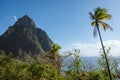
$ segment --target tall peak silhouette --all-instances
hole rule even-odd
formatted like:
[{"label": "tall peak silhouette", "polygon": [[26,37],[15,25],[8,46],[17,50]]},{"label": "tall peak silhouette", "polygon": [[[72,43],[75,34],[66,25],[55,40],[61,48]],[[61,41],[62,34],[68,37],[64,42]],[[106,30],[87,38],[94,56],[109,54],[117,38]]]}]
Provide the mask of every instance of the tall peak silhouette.
[{"label": "tall peak silhouette", "polygon": [[16,26],[29,27],[36,27],[35,23],[28,15],[24,15],[23,17],[18,19],[18,21],[13,25]]}]

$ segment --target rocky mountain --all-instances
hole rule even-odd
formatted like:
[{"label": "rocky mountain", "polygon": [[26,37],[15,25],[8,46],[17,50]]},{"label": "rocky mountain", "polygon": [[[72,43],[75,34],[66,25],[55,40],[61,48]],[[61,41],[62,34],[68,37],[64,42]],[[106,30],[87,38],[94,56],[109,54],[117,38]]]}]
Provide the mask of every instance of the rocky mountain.
[{"label": "rocky mountain", "polygon": [[19,19],[18,20],[14,25],[9,27],[7,31],[2,35],[0,37],[0,48],[1,50],[5,50],[7,52],[11,52],[15,55],[17,55],[15,56],[19,55],[20,51],[23,51],[29,54],[30,55],[35,56],[43,54],[46,52],[50,51],[52,48],[53,41],[52,43],[52,41],[48,36],[45,31],[44,31],[36,26],[35,23],[29,16],[26,15],[21,18]]}]

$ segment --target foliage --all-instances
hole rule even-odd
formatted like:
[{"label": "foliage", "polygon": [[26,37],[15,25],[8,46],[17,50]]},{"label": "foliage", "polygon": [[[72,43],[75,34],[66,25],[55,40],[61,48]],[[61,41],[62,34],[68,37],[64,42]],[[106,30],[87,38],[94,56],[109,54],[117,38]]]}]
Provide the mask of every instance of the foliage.
[{"label": "foliage", "polygon": [[62,48],[57,44],[52,44],[52,49],[50,53],[45,56],[48,58],[48,59],[51,65],[52,64],[57,70],[59,74],[61,69],[62,64],[62,60],[61,56],[58,51]]},{"label": "foliage", "polygon": [[69,55],[71,55],[67,57],[70,57],[71,61],[70,59],[68,63],[68,68],[66,72],[65,72],[68,77],[66,77],[66,80],[71,80],[69,79],[74,80],[79,80],[80,78],[80,64],[81,66],[80,62],[81,64],[80,54],[80,50],[74,49],[74,51],[72,52],[69,51]]},{"label": "foliage", "polygon": [[[109,46],[106,51],[107,55],[106,53],[107,57],[107,60],[108,58],[110,70],[112,74],[112,77],[114,77],[114,74],[115,76],[118,70],[119,65],[118,67],[119,61],[119,59],[114,57],[110,56],[110,52],[111,48]],[[109,73],[108,75],[107,68],[105,58],[105,57],[102,50],[100,52],[101,54],[98,62],[99,68],[101,71],[104,77],[108,77]]]},{"label": "foliage", "polygon": [[[14,58],[14,56],[10,52],[7,56],[4,51],[0,51],[0,80],[109,80],[107,69],[105,63],[105,57],[104,57],[102,49],[101,49],[100,53],[102,53],[99,59],[98,67],[93,69],[94,65],[88,62],[90,61],[86,60],[82,60],[81,56],[80,55],[80,50],[74,49],[74,51],[73,52],[69,51],[67,56],[63,56],[59,57],[61,64],[61,65],[58,65],[59,62],[57,62],[58,55],[57,57],[55,54],[54,58],[55,56],[57,66],[61,66],[59,67],[61,70],[62,65],[62,64],[67,63],[67,64],[63,66],[68,68],[62,70],[64,70],[61,74],[61,71],[58,71],[58,67],[57,69],[56,65],[50,64],[53,62],[49,63],[50,57],[49,59],[45,58],[46,60],[46,62],[32,61],[32,62],[20,60],[19,58]],[[109,47],[106,51],[107,53],[107,57],[109,61],[111,72],[114,77],[113,76],[113,80],[116,76],[117,79],[119,76],[119,74],[116,75],[116,74],[120,69],[118,67],[119,63],[119,59],[114,59],[110,56],[109,55],[110,49]],[[51,56],[52,58],[52,55],[48,55]],[[59,55],[59,53],[56,54]],[[24,54],[23,58],[25,56]],[[65,62],[63,61],[64,59],[65,61]],[[92,70],[91,68],[92,66]],[[22,54],[21,55],[22,57]],[[83,69],[84,68],[86,69]]]},{"label": "foliage", "polygon": [[[59,61],[61,61],[61,65],[62,67],[63,61],[63,60],[67,59],[65,62],[68,63],[63,67],[67,67],[61,74],[61,71],[59,72],[55,65],[54,65],[50,63],[49,64],[49,59],[45,58],[48,61],[42,62],[37,61],[27,62],[18,59],[13,57],[12,53],[10,53],[6,55],[4,51],[0,51],[0,80],[109,80],[108,74],[106,70],[107,69],[105,64],[104,55],[101,55],[100,59],[99,60],[99,66],[95,69],[91,69],[94,65],[90,63],[85,59],[87,61],[83,61],[80,55],[80,50],[75,49],[72,53],[72,51],[69,51],[69,54],[66,56],[60,56],[65,58],[61,58],[59,59],[64,59]],[[118,67],[119,62],[117,59],[117,61],[111,58],[109,55],[110,48],[108,48],[107,53],[108,53],[107,56],[110,63],[110,68],[113,75],[115,76],[115,72],[119,70]],[[60,54],[58,53],[57,53],[58,55]],[[82,68],[86,67],[85,68],[85,69]],[[56,63],[58,63],[57,61]],[[61,67],[59,68],[61,69]]]},{"label": "foliage", "polygon": [[91,25],[94,26],[94,30],[93,34],[95,38],[97,36],[96,32],[97,34],[97,26],[99,26],[99,25],[106,31],[108,29],[113,30],[111,26],[108,24],[102,21],[103,20],[110,20],[112,16],[111,15],[106,12],[108,12],[106,8],[103,8],[99,7],[95,9],[94,8],[94,13],[89,12],[90,17],[93,22],[92,21]]},{"label": "foliage", "polygon": [[17,59],[13,59],[11,56],[11,54],[9,55],[1,54],[0,57],[0,65],[1,63],[0,68],[0,80],[63,80],[63,77],[59,74],[57,72],[56,68],[53,66],[49,64],[42,64],[35,62],[33,63],[23,62]]},{"label": "foliage", "polygon": [[54,80],[58,80],[56,79],[60,80],[63,78],[59,75],[58,75],[57,71],[54,66],[46,64],[39,65],[41,64],[37,63],[34,63],[33,65],[32,63],[28,70],[29,72],[30,70],[32,78],[36,80],[36,79],[45,80],[50,80],[48,79]]}]

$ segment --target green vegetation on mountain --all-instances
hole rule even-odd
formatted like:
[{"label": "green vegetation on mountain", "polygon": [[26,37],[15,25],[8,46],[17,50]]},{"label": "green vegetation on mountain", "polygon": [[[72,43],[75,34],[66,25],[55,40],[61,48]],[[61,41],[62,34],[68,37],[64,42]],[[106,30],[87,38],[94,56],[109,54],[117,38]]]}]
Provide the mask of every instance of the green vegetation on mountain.
[{"label": "green vegetation on mountain", "polygon": [[10,53],[9,55],[1,54],[0,57],[0,80],[63,80],[61,75],[59,73],[59,76],[56,69],[53,65],[49,64],[41,63],[35,61],[31,63],[25,62],[23,62],[17,59],[12,58],[12,56]]}]

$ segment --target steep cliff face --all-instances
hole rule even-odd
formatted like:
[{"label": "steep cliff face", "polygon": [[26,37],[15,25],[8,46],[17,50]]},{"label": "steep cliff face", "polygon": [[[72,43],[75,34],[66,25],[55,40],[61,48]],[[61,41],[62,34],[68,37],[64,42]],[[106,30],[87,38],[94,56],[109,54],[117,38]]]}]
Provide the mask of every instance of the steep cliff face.
[{"label": "steep cliff face", "polygon": [[5,50],[7,52],[12,52],[16,55],[18,55],[19,50],[21,50],[21,49],[27,53],[29,54],[30,53],[31,55],[35,55],[39,54],[38,55],[42,54],[51,50],[53,42],[52,41],[48,36],[45,31],[44,31],[41,29],[37,28],[37,27],[34,22],[29,16],[26,15],[21,18],[19,19],[18,20],[13,26],[10,26],[8,30],[1,36],[0,37],[0,48],[1,50]]}]

